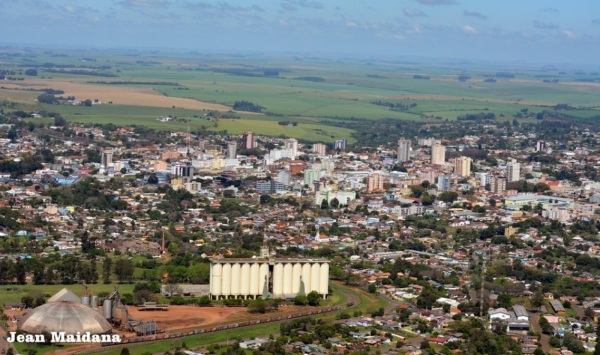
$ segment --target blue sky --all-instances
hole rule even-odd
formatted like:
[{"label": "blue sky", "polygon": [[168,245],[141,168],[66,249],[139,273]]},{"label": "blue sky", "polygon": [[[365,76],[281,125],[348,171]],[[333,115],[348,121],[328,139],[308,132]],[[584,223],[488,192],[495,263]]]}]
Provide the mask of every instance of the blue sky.
[{"label": "blue sky", "polygon": [[60,47],[89,46],[100,48],[128,47],[133,48],[167,48],[200,51],[261,51],[396,57],[411,56],[442,58],[498,60],[502,61],[523,60],[536,63],[597,63],[600,59],[600,1],[596,0],[344,0],[230,0],[224,1],[192,0],[1,0],[0,5],[0,44],[51,45]]}]

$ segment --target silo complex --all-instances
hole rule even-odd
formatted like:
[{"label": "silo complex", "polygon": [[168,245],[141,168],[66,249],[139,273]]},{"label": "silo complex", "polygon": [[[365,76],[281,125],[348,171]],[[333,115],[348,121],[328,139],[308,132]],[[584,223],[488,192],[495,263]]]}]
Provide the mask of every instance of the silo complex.
[{"label": "silo complex", "polygon": [[264,295],[266,290],[267,296],[280,299],[293,298],[301,292],[307,294],[313,291],[318,292],[323,298],[327,297],[329,285],[329,260],[317,259],[304,259],[270,258],[211,258],[210,273],[210,292],[213,299],[239,298],[246,299],[255,299]]}]

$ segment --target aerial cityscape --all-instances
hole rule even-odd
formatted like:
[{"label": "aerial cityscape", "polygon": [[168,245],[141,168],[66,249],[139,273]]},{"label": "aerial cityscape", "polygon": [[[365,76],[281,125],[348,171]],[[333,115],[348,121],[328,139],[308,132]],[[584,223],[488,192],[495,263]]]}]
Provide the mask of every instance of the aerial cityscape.
[{"label": "aerial cityscape", "polygon": [[0,40],[0,354],[499,354],[600,354],[600,95],[599,8],[590,0],[576,6],[558,1],[484,3],[471,0],[409,0],[393,2],[278,0],[259,1],[105,0],[94,2],[34,0],[0,3],[0,29],[12,35]]}]

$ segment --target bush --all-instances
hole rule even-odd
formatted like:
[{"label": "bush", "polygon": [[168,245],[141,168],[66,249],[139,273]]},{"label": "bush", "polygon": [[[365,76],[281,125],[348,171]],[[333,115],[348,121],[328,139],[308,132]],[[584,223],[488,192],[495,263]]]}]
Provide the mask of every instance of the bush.
[{"label": "bush", "polygon": [[212,301],[209,296],[201,296],[201,297],[195,300],[195,303],[200,306],[204,306],[211,305],[212,303]]},{"label": "bush", "polygon": [[170,300],[170,304],[173,305],[183,305],[186,303],[184,298],[183,297],[179,295],[174,295]]},{"label": "bush", "polygon": [[321,297],[318,292],[314,291],[311,291],[307,296],[307,300],[309,305],[312,306],[319,306],[321,299]]},{"label": "bush", "polygon": [[297,295],[294,299],[294,304],[297,305],[304,306],[308,304],[308,300],[307,296],[303,295]]},{"label": "bush", "polygon": [[230,306],[228,307],[235,306],[242,306],[242,300],[240,299],[227,299],[223,302],[225,306]]}]

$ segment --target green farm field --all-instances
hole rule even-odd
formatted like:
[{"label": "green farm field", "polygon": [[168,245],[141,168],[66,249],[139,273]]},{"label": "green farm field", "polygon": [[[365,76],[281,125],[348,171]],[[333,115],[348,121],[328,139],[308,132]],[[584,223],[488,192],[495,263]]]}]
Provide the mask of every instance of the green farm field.
[{"label": "green farm field", "polygon": [[[424,64],[404,61],[312,58],[206,54],[128,51],[74,51],[0,50],[0,69],[17,70],[15,77],[24,80],[6,82],[0,89],[0,98],[20,103],[21,108],[58,112],[70,121],[88,123],[136,124],[163,130],[204,129],[238,134],[248,130],[267,135],[292,137],[308,141],[330,142],[343,137],[354,143],[358,133],[343,126],[347,120],[371,120],[390,119],[428,123],[443,119],[454,120],[461,115],[493,112],[499,122],[510,120],[525,108],[529,114],[553,110],[556,104],[569,104],[568,116],[589,122],[600,115],[600,79],[597,74],[574,69],[541,68],[530,65],[503,66],[462,63]],[[62,90],[80,100],[100,98],[105,104],[90,107],[59,105],[40,105],[35,99],[43,88]],[[223,112],[231,109],[236,101],[248,101],[263,107],[262,113],[235,112],[239,119],[208,119],[202,116],[210,110]],[[374,104],[375,100],[388,105],[401,104],[409,106],[392,110],[387,106]],[[25,68],[37,68],[38,76],[28,76],[23,73]],[[165,116],[177,117],[174,122],[159,122],[159,118]],[[279,125],[282,121],[299,123],[294,127]],[[466,76],[466,80],[458,81],[459,75]],[[535,118],[519,119],[535,122]]]},{"label": "green farm field", "polygon": [[[78,295],[82,295],[83,293],[82,285],[78,284],[74,284],[72,285],[0,285],[0,304],[8,302],[20,302],[22,297],[31,292],[40,292],[45,295],[52,295],[64,288],[66,288]],[[114,289],[115,284],[89,284],[88,287],[89,291],[95,294],[106,292],[111,293]],[[122,294],[129,293],[133,293],[134,284],[119,284],[119,292]]]}]

